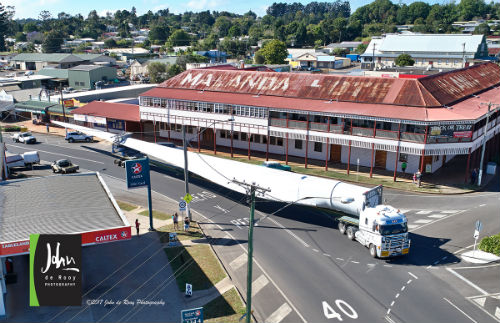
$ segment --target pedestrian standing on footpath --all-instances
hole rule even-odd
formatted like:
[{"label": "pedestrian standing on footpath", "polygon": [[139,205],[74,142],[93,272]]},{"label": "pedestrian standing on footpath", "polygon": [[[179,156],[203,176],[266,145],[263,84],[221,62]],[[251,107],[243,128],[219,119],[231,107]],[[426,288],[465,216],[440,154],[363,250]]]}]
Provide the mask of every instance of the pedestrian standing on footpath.
[{"label": "pedestrian standing on footpath", "polygon": [[415,184],[416,182],[416,173],[413,173],[412,183]]},{"label": "pedestrian standing on footpath", "polygon": [[48,134],[49,132],[49,123],[46,123],[46,130]]},{"label": "pedestrian standing on footpath", "polygon": [[401,166],[403,173],[405,173],[407,167],[407,163],[405,162],[403,162]]},{"label": "pedestrian standing on footpath", "polygon": [[477,175],[476,169],[474,168],[471,173],[470,178],[470,182],[473,186],[474,185],[476,181]]},{"label": "pedestrian standing on footpath", "polygon": [[137,235],[138,237],[139,235],[139,230],[140,224],[138,220],[139,219],[136,219],[135,224]]},{"label": "pedestrian standing on footpath", "polygon": [[421,181],[422,175],[420,171],[417,171],[416,175],[418,187],[421,187]]},{"label": "pedestrian standing on footpath", "polygon": [[184,220],[184,231],[187,231],[185,232],[189,231],[189,227],[190,223],[189,217],[186,216]]},{"label": "pedestrian standing on footpath", "polygon": [[177,230],[175,231],[179,230],[178,225],[178,216],[177,212],[175,212],[172,217],[173,221],[173,226],[174,230]]}]

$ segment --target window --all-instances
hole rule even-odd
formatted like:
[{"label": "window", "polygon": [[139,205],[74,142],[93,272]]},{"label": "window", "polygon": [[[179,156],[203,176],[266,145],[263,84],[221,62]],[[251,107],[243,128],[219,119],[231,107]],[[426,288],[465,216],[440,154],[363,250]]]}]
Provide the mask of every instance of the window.
[{"label": "window", "polygon": [[226,138],[226,131],[222,130],[220,132],[220,138]]},{"label": "window", "polygon": [[400,153],[399,158],[399,162],[408,162],[408,154],[402,153]]},{"label": "window", "polygon": [[234,140],[238,140],[238,132],[233,132],[233,138]]},{"label": "window", "polygon": [[281,138],[277,138],[277,145],[279,146],[283,146],[283,139]]},{"label": "window", "polygon": [[262,142],[263,144],[267,144],[267,136],[262,136]]},{"label": "window", "polygon": [[241,141],[246,141],[247,139],[247,134],[243,132],[241,134]]},{"label": "window", "polygon": [[270,137],[270,141],[269,141],[271,145],[276,145],[276,137],[272,136]]},{"label": "window", "polygon": [[439,155],[435,155],[434,158],[434,162],[436,162],[440,160],[440,156]]},{"label": "window", "polygon": [[322,152],[322,143],[320,142],[314,142],[314,151],[318,152]]},{"label": "window", "polygon": [[301,150],[302,148],[302,140],[295,140],[294,148],[295,147],[297,149]]},{"label": "window", "polygon": [[254,142],[259,143],[261,142],[260,137],[260,135],[253,135],[254,139]]}]

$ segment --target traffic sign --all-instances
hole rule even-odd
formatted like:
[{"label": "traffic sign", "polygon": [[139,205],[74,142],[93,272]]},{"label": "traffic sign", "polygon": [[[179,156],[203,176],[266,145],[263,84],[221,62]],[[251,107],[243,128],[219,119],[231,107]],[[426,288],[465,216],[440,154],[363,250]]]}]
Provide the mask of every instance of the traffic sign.
[{"label": "traffic sign", "polygon": [[185,293],[187,297],[188,295],[188,297],[192,296],[192,285],[190,284],[186,283],[186,289]]},{"label": "traffic sign", "polygon": [[129,160],[125,161],[126,174],[127,184],[127,188],[135,188],[149,185],[150,181],[149,162],[148,158],[142,158],[140,159]]},{"label": "traffic sign", "polygon": [[185,211],[186,209],[186,201],[182,200],[179,203],[179,211]]},{"label": "traffic sign", "polygon": [[203,323],[203,307],[199,307],[199,308],[190,309],[181,311],[181,322],[184,323]]},{"label": "traffic sign", "polygon": [[482,228],[482,222],[479,220],[477,220],[475,226],[475,230],[480,232]]},{"label": "traffic sign", "polygon": [[479,236],[479,231],[477,230],[474,231],[474,237],[473,235],[474,239],[476,239],[477,240]]},{"label": "traffic sign", "polygon": [[186,193],[186,194],[183,198],[184,201],[189,204],[193,199],[192,195],[188,193]]}]

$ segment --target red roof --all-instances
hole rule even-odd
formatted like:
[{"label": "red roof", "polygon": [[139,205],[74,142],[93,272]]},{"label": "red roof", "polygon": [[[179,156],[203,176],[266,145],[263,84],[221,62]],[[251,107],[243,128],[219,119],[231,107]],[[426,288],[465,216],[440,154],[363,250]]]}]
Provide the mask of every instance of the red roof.
[{"label": "red roof", "polygon": [[500,67],[492,62],[417,79],[402,79],[318,74],[262,72],[254,73],[237,70],[218,70],[196,69],[187,71],[162,83],[158,88],[167,88],[216,92],[220,94],[227,93],[236,93],[271,97],[303,99],[326,100],[373,104],[388,104],[404,106],[427,107],[437,107],[451,104],[488,89],[500,83]]},{"label": "red roof", "polygon": [[207,102],[215,102],[219,103],[293,110],[358,115],[421,121],[443,121],[466,120],[475,120],[486,113],[487,107],[478,103],[487,102],[500,103],[500,88],[495,88],[482,93],[477,97],[473,97],[456,104],[448,108],[443,107],[433,108],[402,106],[391,104],[381,104],[331,101],[327,100],[318,100],[295,98],[237,93],[231,93],[178,89],[171,89],[157,87],[140,95],[144,96]]},{"label": "red roof", "polygon": [[140,118],[139,106],[132,104],[116,103],[112,103],[100,101],[94,101],[84,106],[75,109],[70,113],[75,114],[88,115],[108,118],[120,120],[139,122]]},{"label": "red roof", "polygon": [[500,51],[500,47],[488,47],[488,53],[489,55],[493,55],[496,56]]}]

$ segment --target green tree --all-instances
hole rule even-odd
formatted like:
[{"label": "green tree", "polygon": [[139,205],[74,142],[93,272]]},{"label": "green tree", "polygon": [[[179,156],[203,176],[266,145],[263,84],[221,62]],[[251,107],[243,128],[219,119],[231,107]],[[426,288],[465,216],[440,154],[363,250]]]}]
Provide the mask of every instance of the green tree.
[{"label": "green tree", "polygon": [[61,45],[63,44],[64,40],[64,36],[61,31],[55,30],[50,32],[49,32],[45,35],[44,40],[42,43],[42,51],[45,53],[56,53],[61,51]]},{"label": "green tree", "polygon": [[170,78],[173,77],[183,72],[183,71],[182,67],[177,64],[173,64],[168,67],[167,75],[169,79]]},{"label": "green tree", "polygon": [[17,42],[25,42],[27,40],[26,36],[27,35],[22,32],[18,32],[15,34],[15,38]]},{"label": "green tree", "polygon": [[263,64],[265,63],[265,59],[263,55],[258,51],[254,54],[254,60],[255,64]]},{"label": "green tree", "polygon": [[170,35],[170,28],[165,24],[159,24],[152,26],[148,35],[149,40],[154,44],[161,44],[165,43]]},{"label": "green tree", "polygon": [[0,51],[4,51],[6,50],[5,41],[5,37],[9,31],[11,20],[14,14],[14,7],[10,6],[5,6],[0,3]]},{"label": "green tree", "polygon": [[162,63],[157,62],[153,62],[149,64],[148,65],[148,73],[150,78],[150,82],[153,83],[160,83],[166,80],[167,78],[167,65]]},{"label": "green tree", "polygon": [[457,7],[459,13],[462,19],[466,20],[470,20],[476,17],[483,17],[486,11],[487,7],[484,1],[485,0],[461,0]]},{"label": "green tree", "polygon": [[104,44],[105,48],[113,48],[117,47],[117,42],[112,38],[106,38],[108,39],[104,40]]},{"label": "green tree", "polygon": [[173,32],[168,39],[170,46],[186,46],[190,44],[191,40],[191,38],[189,34],[185,31],[181,29],[178,29]]},{"label": "green tree", "polygon": [[38,27],[36,23],[31,21],[24,24],[23,29],[24,32],[27,33],[35,31],[38,31]]},{"label": "green tree", "polygon": [[396,59],[396,65],[401,66],[413,66],[415,62],[409,54],[400,54]]},{"label": "green tree", "polygon": [[366,50],[368,46],[369,45],[365,44],[361,43],[363,44],[358,45],[355,51],[355,52],[359,54],[363,54]]},{"label": "green tree", "polygon": [[264,44],[262,48],[258,51],[264,58],[266,64],[284,64],[284,59],[288,56],[288,52],[285,43],[279,40],[274,39]]},{"label": "green tree", "polygon": [[486,36],[490,35],[491,34],[491,30],[488,24],[486,23],[481,23],[481,24],[477,26],[474,30],[473,34],[482,34]]},{"label": "green tree", "polygon": [[214,24],[213,27],[213,32],[219,36],[217,37],[226,37],[232,25],[231,21],[228,17],[224,16],[221,16],[216,19]]}]

